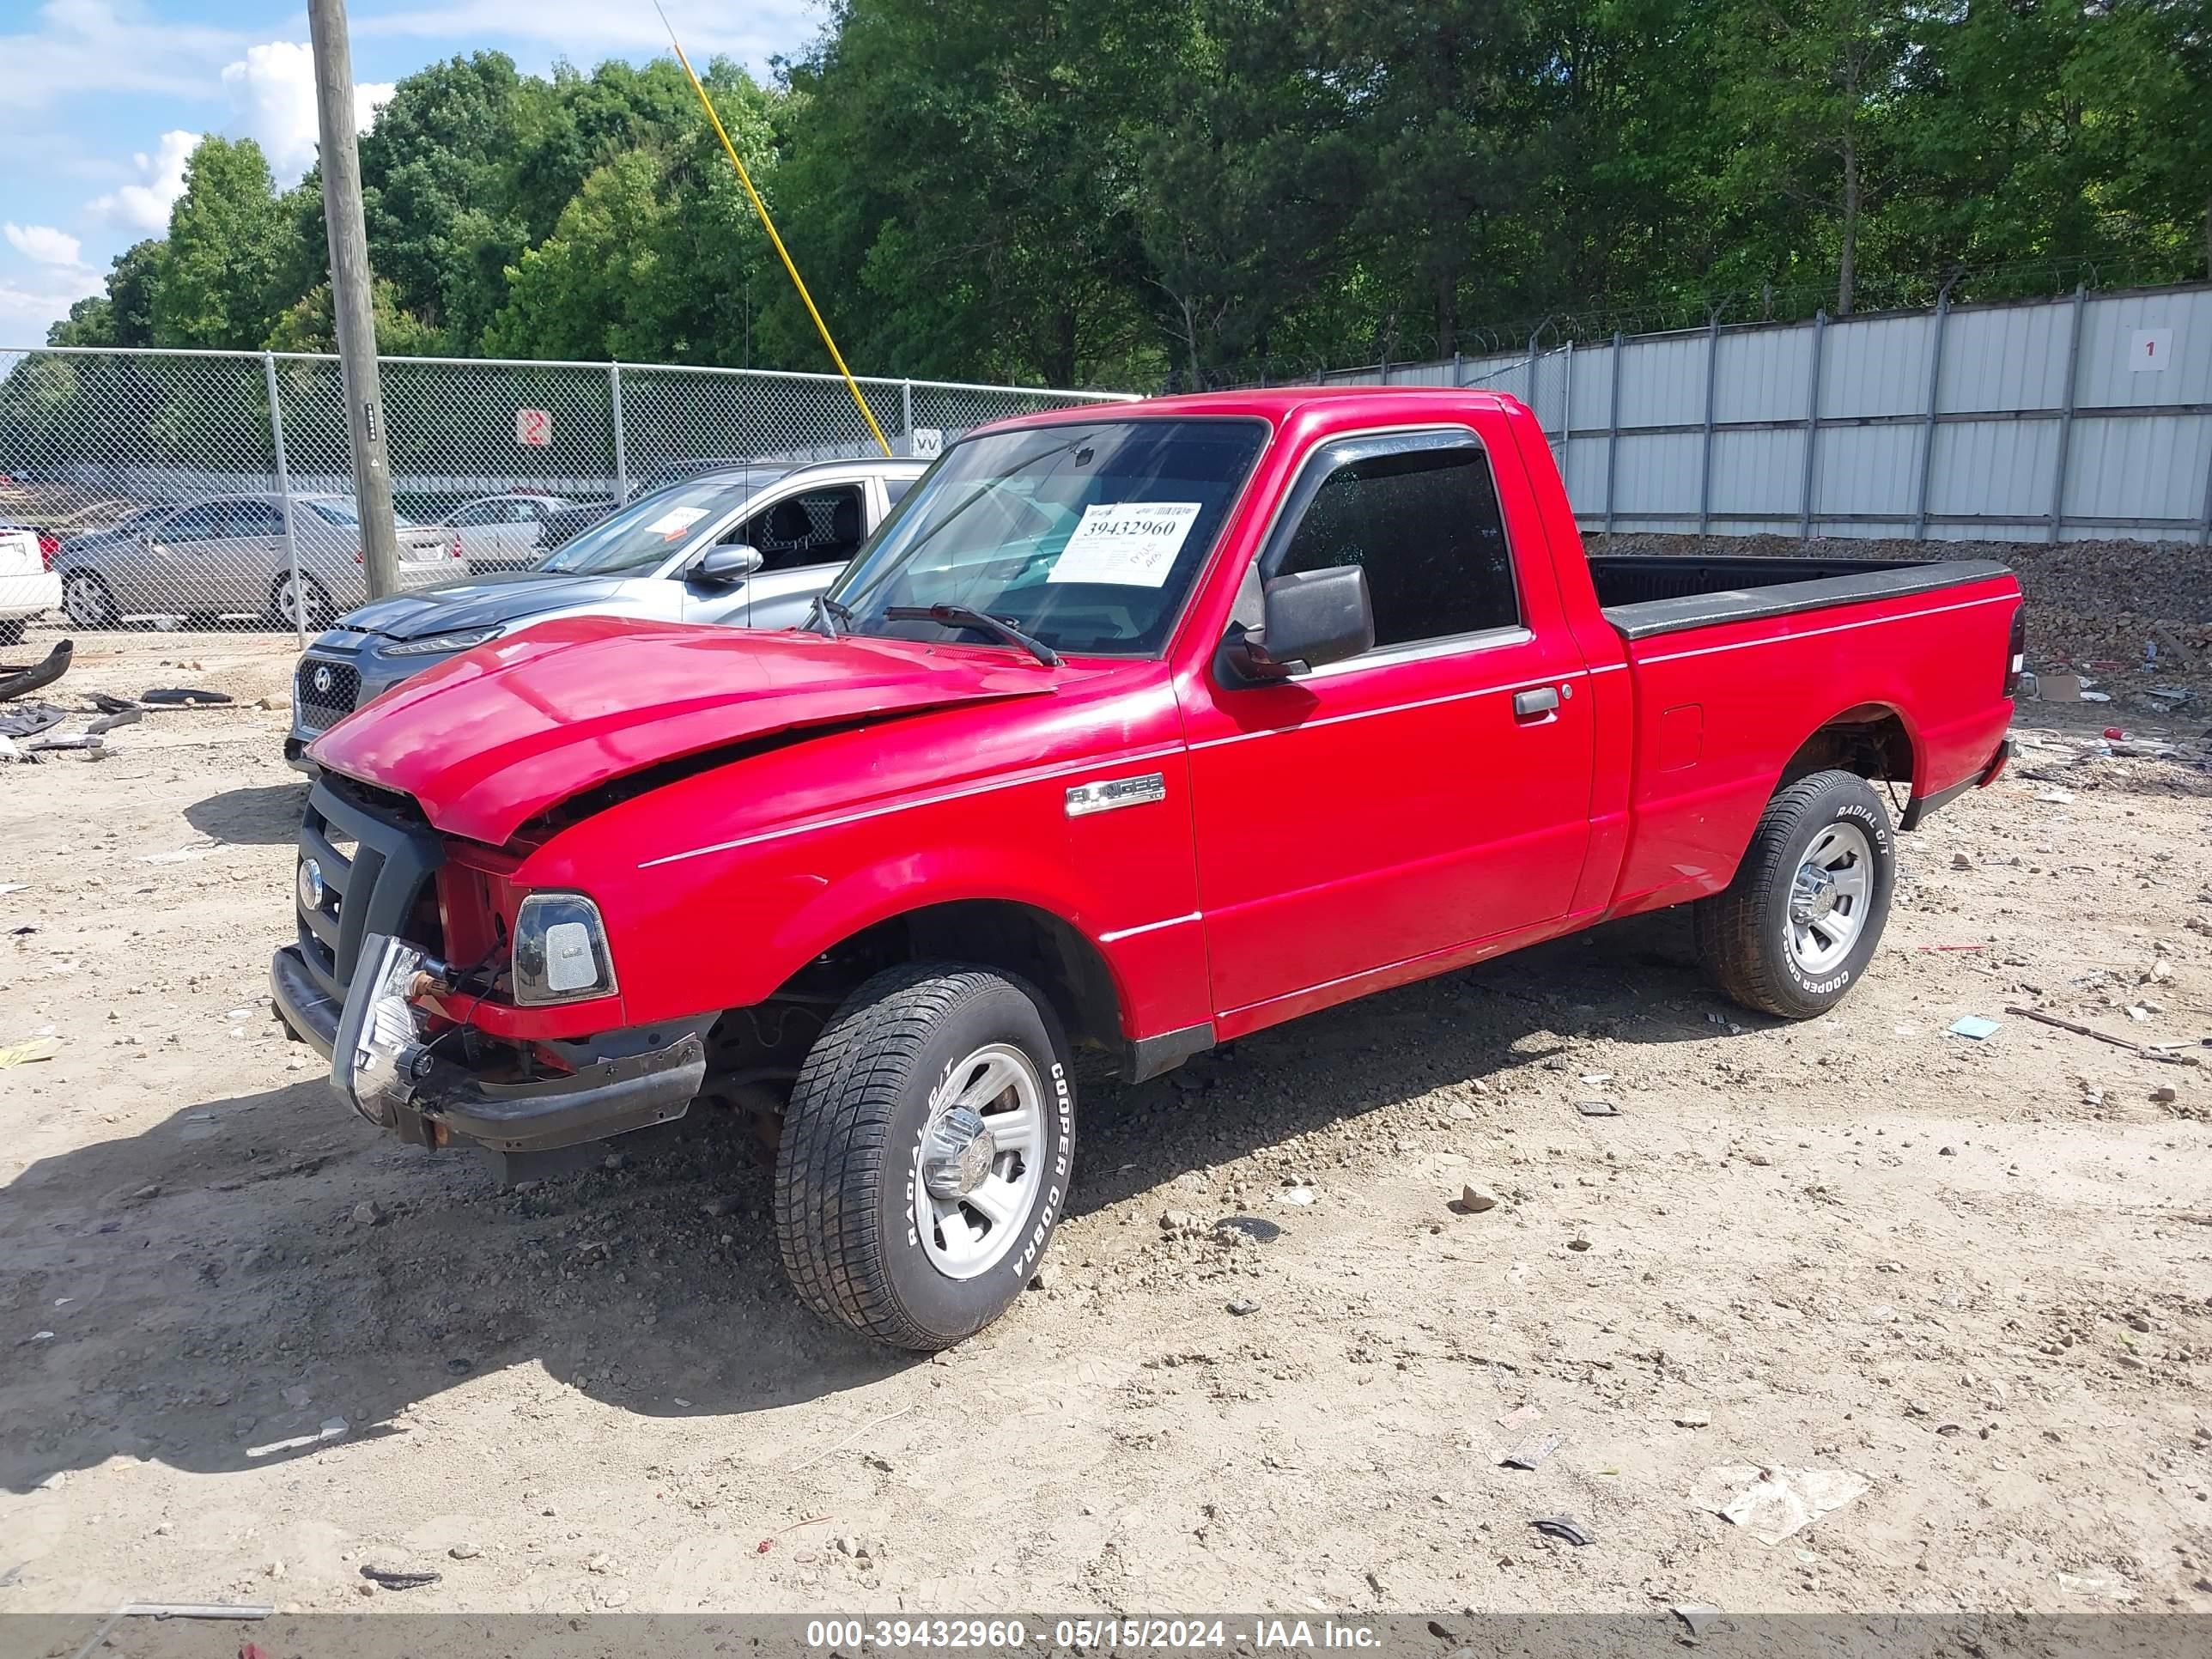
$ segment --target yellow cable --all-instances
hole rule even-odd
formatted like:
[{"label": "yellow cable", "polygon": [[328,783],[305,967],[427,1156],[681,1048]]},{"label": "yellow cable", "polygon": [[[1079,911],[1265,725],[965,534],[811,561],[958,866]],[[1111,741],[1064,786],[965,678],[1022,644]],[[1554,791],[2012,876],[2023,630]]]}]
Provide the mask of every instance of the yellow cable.
[{"label": "yellow cable", "polygon": [[774,225],[764,204],[717,115],[707,92],[684,53],[672,26],[656,0],[656,9],[668,29],[675,52],[700,100],[712,125],[769,237],[815,325],[867,427],[887,458],[894,453],[833,340],[827,326]]}]

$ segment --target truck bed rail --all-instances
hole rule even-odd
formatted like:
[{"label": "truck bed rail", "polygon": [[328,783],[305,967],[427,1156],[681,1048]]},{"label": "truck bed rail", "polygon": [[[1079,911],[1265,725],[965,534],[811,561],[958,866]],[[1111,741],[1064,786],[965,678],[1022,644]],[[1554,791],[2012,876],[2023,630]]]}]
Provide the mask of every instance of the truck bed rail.
[{"label": "truck bed rail", "polygon": [[2008,567],[1987,560],[1911,562],[1686,556],[1603,556],[1588,561],[1604,616],[1630,642],[1717,623],[1765,619],[1842,605],[1917,594],[2007,575]]}]

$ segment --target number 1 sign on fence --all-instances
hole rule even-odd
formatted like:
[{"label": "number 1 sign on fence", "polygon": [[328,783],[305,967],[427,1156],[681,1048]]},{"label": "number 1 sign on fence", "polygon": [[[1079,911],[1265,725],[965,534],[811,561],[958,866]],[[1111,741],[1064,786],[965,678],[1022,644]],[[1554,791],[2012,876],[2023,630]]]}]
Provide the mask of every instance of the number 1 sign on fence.
[{"label": "number 1 sign on fence", "polygon": [[515,441],[523,446],[541,447],[550,445],[552,422],[550,412],[544,409],[517,409],[515,419]]}]

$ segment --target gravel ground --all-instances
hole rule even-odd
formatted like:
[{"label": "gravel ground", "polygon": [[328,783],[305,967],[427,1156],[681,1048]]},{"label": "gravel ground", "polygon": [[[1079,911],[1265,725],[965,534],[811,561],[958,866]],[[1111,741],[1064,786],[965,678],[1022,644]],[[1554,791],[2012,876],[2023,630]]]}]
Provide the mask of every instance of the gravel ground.
[{"label": "gravel ground", "polygon": [[[277,758],[288,641],[95,635],[58,694],[197,681],[236,693],[236,708],[158,714],[114,734],[112,756],[0,769],[4,880],[27,885],[0,898],[0,1045],[52,1030],[59,1054],[0,1074],[0,1612],[102,1609],[125,1600],[270,1600],[289,1609],[2212,1609],[2212,1085],[2204,1068],[2166,1065],[2005,1013],[2024,1005],[2212,1059],[2212,785],[2193,726],[2166,721],[2173,757],[2113,756],[2094,735],[2111,709],[2031,708],[2021,767],[1904,839],[1900,895],[1877,967],[1835,1015],[1794,1027],[1742,1013],[1705,988],[1677,916],[1623,924],[1272,1030],[1146,1085],[1085,1091],[1073,1209],[1036,1289],[990,1332],[933,1362],[874,1351],[817,1323],[784,1291],[766,1220],[769,1182],[727,1125],[703,1121],[584,1175],[501,1194],[476,1163],[391,1146],[349,1117],[267,1015],[264,963],[290,927],[290,845],[302,789]],[[1763,1468],[1829,1472],[1843,1505],[1773,1545],[1711,1512]],[[441,1572],[424,1589],[374,1589],[362,1565]],[[1559,1436],[1533,1470],[1500,1466],[1507,1449]],[[1560,1514],[1594,1538],[1578,1548],[1528,1524]],[[1969,1012],[2004,1022],[1984,1042],[1944,1034]],[[1470,1182],[1498,1195],[1485,1212],[1454,1204]]]}]

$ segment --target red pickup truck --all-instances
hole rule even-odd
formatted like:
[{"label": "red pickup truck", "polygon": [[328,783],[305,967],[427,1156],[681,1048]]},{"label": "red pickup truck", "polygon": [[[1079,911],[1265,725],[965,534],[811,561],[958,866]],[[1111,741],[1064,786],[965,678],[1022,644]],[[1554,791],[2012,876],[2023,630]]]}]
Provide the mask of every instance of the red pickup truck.
[{"label": "red pickup truck", "polygon": [[1488,392],[1296,388],[1054,412],[981,429],[947,449],[798,630],[764,633],[580,617],[520,631],[408,681],[322,735],[297,866],[298,937],[273,959],[274,1000],[293,1031],[332,1057],[332,1084],[374,1124],[429,1148],[471,1144],[526,1165],[715,1102],[761,1114],[779,1134],[775,1224],[797,1291],[824,1316],[890,1345],[946,1346],[999,1316],[1032,1273],[1068,1195],[1077,1140],[1073,1048],[1103,1049],[1127,1079],[1146,1079],[1239,1034],[1619,916],[1692,902],[1698,946],[1723,991],[1753,1010],[1800,1018],[1829,1009],[1870,965],[1891,901],[1893,832],[2002,769],[2024,629],[2018,584],[1999,564],[1586,557],[1545,436],[1524,407]]}]

